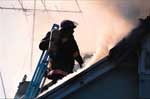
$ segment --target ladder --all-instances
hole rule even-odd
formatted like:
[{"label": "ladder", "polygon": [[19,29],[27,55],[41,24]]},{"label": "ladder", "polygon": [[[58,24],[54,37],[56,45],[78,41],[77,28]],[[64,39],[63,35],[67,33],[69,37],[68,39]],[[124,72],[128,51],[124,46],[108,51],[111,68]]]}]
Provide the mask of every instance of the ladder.
[{"label": "ladder", "polygon": [[[45,51],[43,51],[37,66],[31,81],[29,85],[25,94],[24,99],[34,99],[40,92],[40,87],[41,83],[43,80],[45,76],[47,70],[47,66],[49,61],[49,57],[48,52],[46,49]],[[55,24],[53,24],[51,31],[55,29],[58,29],[59,27],[59,25]]]}]

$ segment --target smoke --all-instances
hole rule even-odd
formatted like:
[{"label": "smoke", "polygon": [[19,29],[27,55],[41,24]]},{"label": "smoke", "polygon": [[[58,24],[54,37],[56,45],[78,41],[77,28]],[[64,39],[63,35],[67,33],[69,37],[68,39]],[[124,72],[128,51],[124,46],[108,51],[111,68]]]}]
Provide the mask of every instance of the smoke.
[{"label": "smoke", "polygon": [[98,41],[98,45],[95,53],[91,60],[87,65],[90,65],[94,63],[107,55],[108,55],[109,50],[118,42],[124,37],[130,33],[130,32],[138,23],[138,19],[140,18],[144,18],[148,15],[150,15],[150,5],[149,7],[150,1],[148,0],[143,0],[145,1],[139,0],[105,0],[105,6],[106,8],[104,9],[108,16],[109,17],[104,16],[102,20],[104,20],[107,18],[109,24],[102,24],[107,26],[104,27],[107,27],[107,30],[105,29],[102,34],[104,35],[103,38],[104,36],[103,40],[101,37],[100,40]]},{"label": "smoke", "polygon": [[[39,58],[41,51],[37,49],[39,43],[42,38],[49,29],[51,27],[50,24],[61,22],[64,19],[70,19],[75,21],[79,23],[78,29],[74,30],[76,31],[75,36],[79,45],[81,49],[80,51],[85,53],[87,52],[91,52],[95,51],[94,55],[89,63],[92,64],[99,60],[108,54],[109,49],[110,49],[120,40],[129,33],[131,29],[135,27],[138,22],[138,18],[143,18],[149,14],[150,6],[149,8],[150,0],[92,0],[78,0],[81,9],[83,13],[50,12],[46,13],[42,12],[36,12],[35,35],[34,34],[33,64],[34,68],[35,68]],[[33,12],[24,12],[26,13],[16,11],[4,10],[4,9],[0,11],[0,18],[1,22],[0,27],[0,58],[1,59],[0,66],[1,71],[3,76],[6,89],[7,97],[13,97],[17,89],[18,83],[25,73],[29,74],[34,72],[30,72],[30,58],[31,42],[30,38],[32,37],[32,15],[30,15]],[[46,4],[48,8],[55,8],[54,5],[58,6],[58,10],[68,10],[79,11],[75,4],[74,0],[60,0],[55,2],[54,0],[50,1],[50,0],[46,2],[50,2]],[[6,7],[11,5],[12,8],[20,7],[16,1],[11,0],[7,0],[7,2],[4,0],[0,5]],[[34,8],[30,3],[34,1],[33,0],[29,3],[24,0],[24,7]],[[43,8],[43,5],[38,3],[36,7]],[[3,93],[0,89],[0,98],[3,98]],[[29,21],[26,21],[24,14],[25,14],[30,16],[26,16]],[[28,74],[28,78],[30,77]]]}]

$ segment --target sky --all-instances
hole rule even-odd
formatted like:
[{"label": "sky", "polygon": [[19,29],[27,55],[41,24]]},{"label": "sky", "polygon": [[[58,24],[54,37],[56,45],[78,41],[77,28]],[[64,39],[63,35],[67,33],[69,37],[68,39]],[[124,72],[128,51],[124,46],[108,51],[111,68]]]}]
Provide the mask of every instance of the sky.
[{"label": "sky", "polygon": [[[79,24],[75,30],[74,36],[79,46],[82,56],[87,53],[91,53],[94,55],[91,59],[87,64],[90,65],[101,59],[103,57],[107,55],[109,51],[115,44],[129,33],[138,23],[138,18],[143,18],[149,14],[150,14],[150,5],[149,7],[150,1],[148,0],[89,0],[78,0],[78,2],[75,0],[45,0],[46,7],[46,11],[42,11],[45,9],[41,1],[37,0],[36,4],[36,8],[41,10],[35,10],[35,19],[33,22],[33,16],[34,10],[25,12],[21,10],[12,10],[0,9],[0,61],[0,70],[3,80],[5,86],[6,96],[8,98],[13,98],[17,89],[18,84],[23,78],[24,74],[28,74],[28,80],[30,80],[34,72],[34,70],[38,62],[41,52],[38,47],[38,45],[41,40],[50,29],[53,23],[60,24],[61,20],[68,19],[73,20]],[[0,0],[0,7],[11,8],[21,8],[21,6],[17,0]],[[23,0],[23,7],[29,9],[33,9],[34,5],[33,0]],[[4,90],[2,86],[2,82],[0,82],[0,98],[4,98]],[[33,23],[36,24],[33,29]]]}]

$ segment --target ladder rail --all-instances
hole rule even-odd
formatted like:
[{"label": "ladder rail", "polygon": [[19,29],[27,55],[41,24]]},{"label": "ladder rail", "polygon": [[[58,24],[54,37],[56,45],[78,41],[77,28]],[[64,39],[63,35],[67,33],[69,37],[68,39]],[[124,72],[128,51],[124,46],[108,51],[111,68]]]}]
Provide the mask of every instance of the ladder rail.
[{"label": "ladder rail", "polygon": [[[24,99],[32,99],[36,97],[39,93],[40,92],[40,88],[39,88],[41,83],[45,76],[44,76],[46,72],[49,61],[49,54],[47,50],[45,50],[43,51],[37,66],[35,70],[34,74],[30,83],[25,94]],[[59,29],[59,25],[55,24],[53,24],[51,31],[53,31],[55,29]],[[51,40],[50,40],[49,44],[50,42],[49,48],[51,44]],[[50,39],[51,39],[52,34],[51,32]]]},{"label": "ladder rail", "polygon": [[45,54],[48,54],[47,51],[43,51],[42,55],[41,56],[40,60],[34,74],[32,79],[29,85],[28,89],[26,93],[25,98],[31,97],[31,98],[36,96],[38,94],[39,88],[36,88],[40,85],[40,81],[41,79],[44,75],[44,73],[43,73],[47,68],[48,62],[45,61],[44,65],[42,62],[43,62],[45,58],[47,60],[48,59],[48,55]]}]

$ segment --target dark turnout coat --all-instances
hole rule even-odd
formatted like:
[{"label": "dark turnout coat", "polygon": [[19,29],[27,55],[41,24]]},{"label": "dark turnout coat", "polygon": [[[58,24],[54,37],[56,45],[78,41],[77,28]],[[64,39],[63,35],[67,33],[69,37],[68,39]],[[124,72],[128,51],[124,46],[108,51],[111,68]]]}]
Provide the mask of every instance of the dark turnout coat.
[{"label": "dark turnout coat", "polygon": [[[64,71],[68,73],[72,73],[73,71],[73,66],[74,68],[75,59],[81,66],[83,63],[83,61],[79,51],[79,49],[73,35],[72,34],[71,32],[69,35],[68,31],[64,30],[59,30],[60,34],[61,34],[60,36],[60,40],[56,42],[57,47],[57,51],[51,51],[49,50],[50,57],[52,60],[52,69],[59,69]],[[40,43],[39,48],[42,50],[48,50],[49,43],[50,39],[49,40],[51,32],[48,32],[46,36],[44,37]],[[50,40],[53,41],[53,40],[54,39]]]}]

